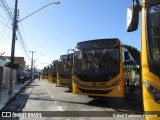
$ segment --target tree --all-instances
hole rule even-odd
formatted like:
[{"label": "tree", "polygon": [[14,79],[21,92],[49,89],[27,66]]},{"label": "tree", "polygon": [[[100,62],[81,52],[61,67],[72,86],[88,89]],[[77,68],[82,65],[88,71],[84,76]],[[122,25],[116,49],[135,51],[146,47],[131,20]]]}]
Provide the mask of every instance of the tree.
[{"label": "tree", "polygon": [[136,50],[138,49],[132,46],[124,44],[126,45],[123,46],[125,46],[133,58],[136,62],[138,65],[140,62],[140,51],[138,50]]},{"label": "tree", "polygon": [[[21,65],[18,63],[14,63],[13,68],[13,69],[17,69],[16,70],[20,69]],[[11,62],[6,62],[5,66],[11,68]]]},{"label": "tree", "polygon": [[14,69],[18,70],[19,68],[20,70],[21,64],[17,63],[14,63]]}]

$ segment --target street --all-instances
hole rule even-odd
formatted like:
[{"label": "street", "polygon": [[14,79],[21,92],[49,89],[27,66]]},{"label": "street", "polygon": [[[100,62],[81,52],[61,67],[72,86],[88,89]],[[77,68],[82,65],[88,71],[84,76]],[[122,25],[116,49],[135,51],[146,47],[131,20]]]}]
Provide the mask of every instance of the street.
[{"label": "street", "polygon": [[[32,117],[28,119],[33,120],[37,119],[44,120],[50,120],[54,119],[61,120],[72,120],[76,119],[81,120],[120,120],[118,119],[127,120],[142,120],[145,118],[141,117],[124,117],[126,112],[129,115],[133,114],[137,115],[141,115],[143,110],[143,108],[140,97],[139,99],[135,94],[131,94],[131,96],[126,99],[121,100],[115,99],[111,100],[97,99],[90,98],[87,96],[72,94],[68,88],[58,87],[56,87],[54,83],[49,83],[48,80],[40,80],[40,81],[37,79],[31,83],[16,96],[3,110],[4,111],[20,111],[27,112],[31,111],[36,113],[36,112],[40,113],[41,118],[36,118]],[[12,118],[10,119],[20,120],[25,120],[28,118],[24,117],[18,117],[15,119],[16,118]],[[3,120],[9,120],[10,118],[3,118]]]}]

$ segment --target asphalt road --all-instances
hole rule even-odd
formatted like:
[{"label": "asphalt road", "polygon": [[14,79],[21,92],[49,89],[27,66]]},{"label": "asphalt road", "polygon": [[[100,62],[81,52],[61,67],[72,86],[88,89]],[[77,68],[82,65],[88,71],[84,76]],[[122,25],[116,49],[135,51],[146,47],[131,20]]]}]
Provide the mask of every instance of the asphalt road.
[{"label": "asphalt road", "polygon": [[[25,117],[26,113],[29,117],[30,116],[36,115],[41,118],[36,118],[32,117],[28,118],[24,117],[17,117],[16,120],[28,120],[26,119],[33,120],[79,120],[144,120],[144,118],[140,116],[143,114],[143,108],[140,96],[138,90],[136,90],[126,99],[119,100],[119,99],[106,100],[89,98],[88,96],[87,96],[72,94],[68,88],[58,87],[54,86],[56,85],[52,83],[50,83],[46,80],[40,80],[40,82],[37,78],[35,81],[30,84],[17,95],[14,100],[9,103],[4,109],[4,111],[23,111]],[[2,120],[9,120],[9,118],[6,118]],[[16,118],[10,118],[14,120]],[[124,117],[124,116],[128,116],[129,117]],[[18,114],[14,114],[15,116]]]}]

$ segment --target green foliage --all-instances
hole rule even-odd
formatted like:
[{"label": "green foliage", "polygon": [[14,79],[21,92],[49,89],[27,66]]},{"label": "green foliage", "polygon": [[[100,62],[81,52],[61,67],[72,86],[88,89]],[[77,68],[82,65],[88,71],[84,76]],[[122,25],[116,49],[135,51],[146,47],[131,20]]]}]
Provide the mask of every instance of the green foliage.
[{"label": "green foliage", "polygon": [[[21,65],[18,63],[14,63],[13,68],[14,69],[18,70],[19,68],[20,70]],[[11,62],[8,62],[4,65],[7,67],[12,68]]]},{"label": "green foliage", "polygon": [[134,60],[139,62],[140,60],[140,51],[138,50],[136,50],[138,49],[134,47],[129,45],[123,45],[126,47],[133,58]]},{"label": "green foliage", "polygon": [[4,66],[11,68],[11,62],[6,62]]},{"label": "green foliage", "polygon": [[18,70],[19,68],[20,70],[21,65],[18,63],[14,63],[14,69]]}]

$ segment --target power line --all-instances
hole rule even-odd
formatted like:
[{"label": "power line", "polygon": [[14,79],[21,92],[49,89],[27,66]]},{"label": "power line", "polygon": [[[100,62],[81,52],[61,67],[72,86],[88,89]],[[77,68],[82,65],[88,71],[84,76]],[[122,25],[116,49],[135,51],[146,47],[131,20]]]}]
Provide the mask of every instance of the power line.
[{"label": "power line", "polygon": [[[0,8],[3,10],[4,14],[6,14],[8,17],[8,19],[6,23],[3,22],[0,22],[3,24],[4,23],[4,27],[2,31],[1,32],[1,38],[0,36],[1,40],[4,35],[5,32],[6,34],[5,30],[6,32],[6,28],[7,28],[10,21],[11,20],[12,22],[12,18],[13,16],[10,10],[8,5],[7,4],[5,0],[1,0],[0,3],[1,1],[1,6],[4,6]],[[3,19],[7,19],[2,15],[1,16]]]},{"label": "power line", "polygon": [[7,20],[7,18],[6,18],[2,15],[0,13],[0,17],[4,20]]},{"label": "power line", "polygon": [[18,31],[17,31],[20,38],[20,41],[23,49],[25,53],[29,60],[31,60],[28,54],[26,46],[22,36],[20,30],[18,28]]},{"label": "power line", "polygon": [[[9,21],[9,19],[6,23],[6,24],[2,22],[2,24],[4,24],[3,30],[0,32],[1,33],[0,40],[1,42],[1,40],[6,33],[8,34],[6,35],[10,35],[6,32],[6,28],[10,28],[8,27]],[[1,21],[0,20],[0,22],[1,22]]]},{"label": "power line", "polygon": [[6,1],[5,0],[1,0],[1,2],[4,8],[5,8],[4,13],[5,11],[6,15],[8,15],[11,20],[13,21],[13,15]]},{"label": "power line", "polygon": [[[1,0],[1,5],[3,6],[3,10],[5,14],[9,17],[9,21],[10,19],[13,23],[13,15],[11,11],[7,2],[5,1],[7,0]],[[27,49],[24,41],[22,35],[20,31],[20,30],[19,28],[17,32],[18,34],[19,42],[25,54],[30,61],[30,58],[27,52]],[[5,26],[6,28],[6,25]]]}]

